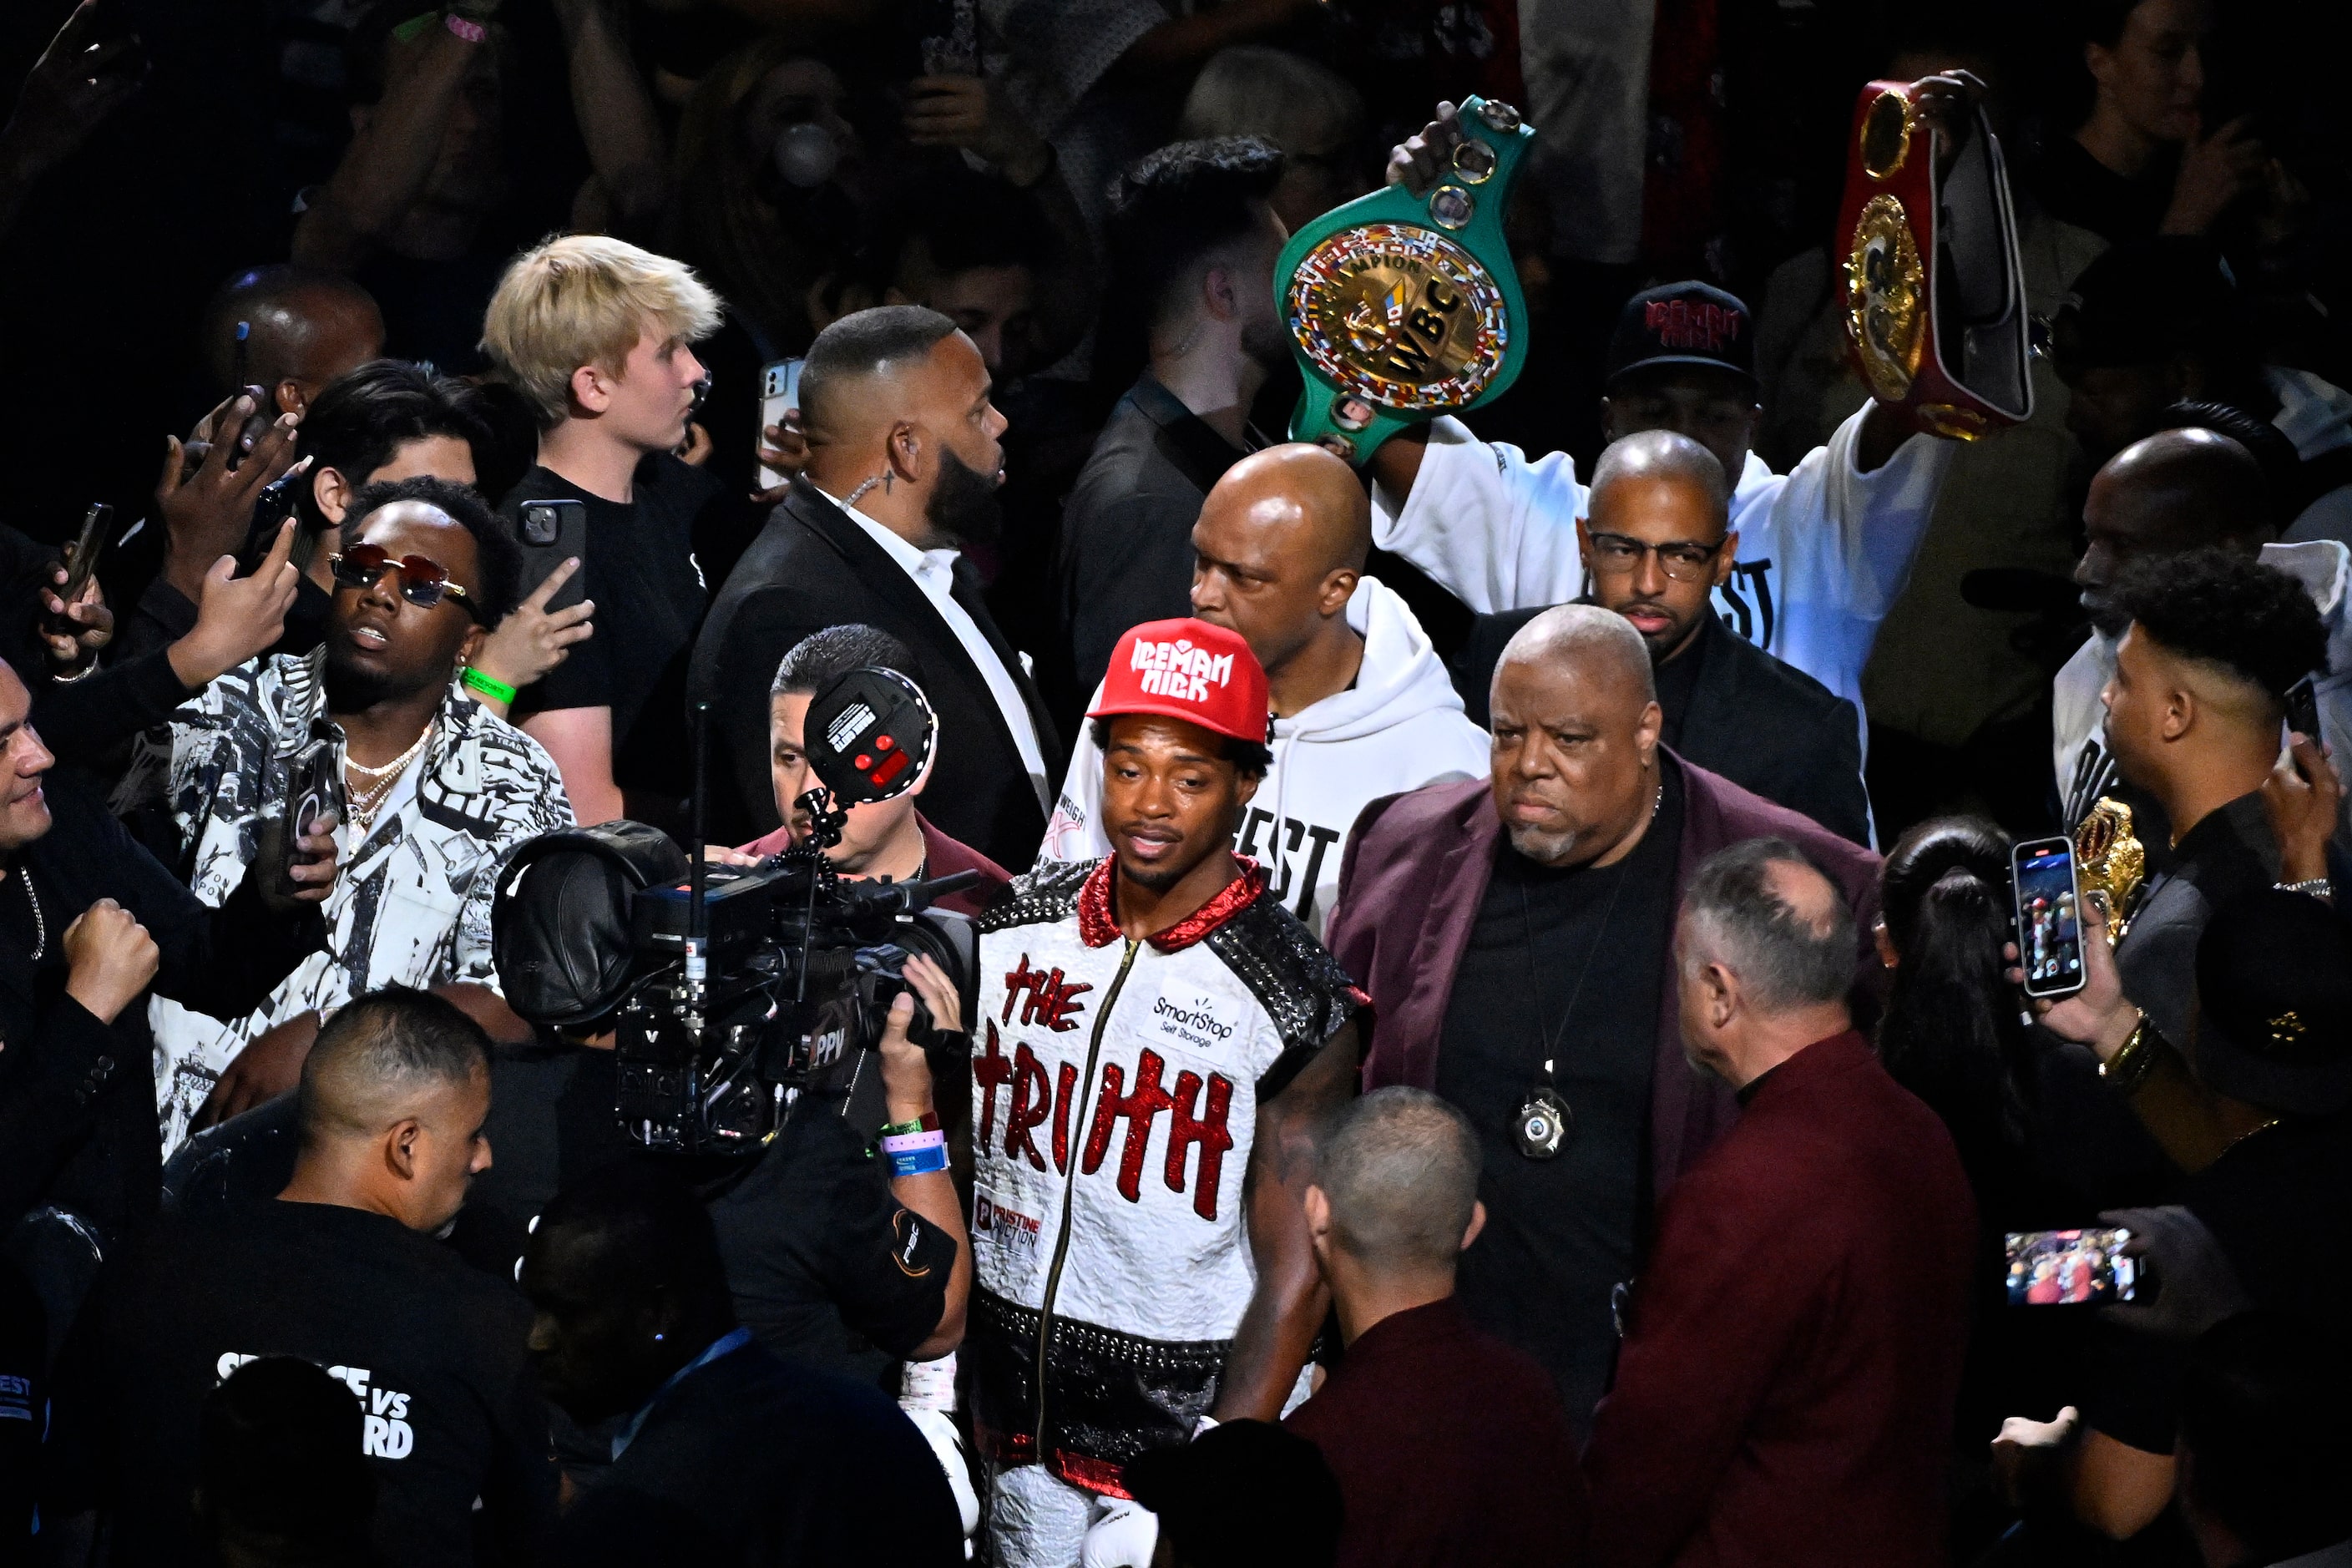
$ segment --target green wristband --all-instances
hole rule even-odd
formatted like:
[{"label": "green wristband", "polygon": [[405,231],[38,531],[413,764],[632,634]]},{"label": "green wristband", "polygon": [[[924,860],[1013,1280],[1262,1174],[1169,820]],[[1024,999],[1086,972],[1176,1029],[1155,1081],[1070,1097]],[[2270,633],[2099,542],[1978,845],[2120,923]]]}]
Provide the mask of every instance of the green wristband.
[{"label": "green wristband", "polygon": [[438,10],[429,10],[398,24],[391,29],[395,37],[404,44],[411,43],[441,20],[442,13]]},{"label": "green wristband", "polygon": [[517,696],[517,689],[492,677],[474,667],[468,666],[461,670],[461,679],[464,686],[474,691],[511,706]]}]

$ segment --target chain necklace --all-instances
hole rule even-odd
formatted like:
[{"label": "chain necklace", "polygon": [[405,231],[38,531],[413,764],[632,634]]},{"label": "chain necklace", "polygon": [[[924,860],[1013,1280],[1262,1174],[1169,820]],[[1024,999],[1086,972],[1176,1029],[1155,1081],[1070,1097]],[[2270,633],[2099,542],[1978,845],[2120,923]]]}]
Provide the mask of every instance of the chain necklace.
[{"label": "chain necklace", "polygon": [[[1543,992],[1537,961],[1531,901],[1524,880],[1518,888],[1523,921],[1523,948],[1528,963],[1529,995],[1537,1009],[1536,1033],[1543,1050],[1540,1077],[1529,1086],[1513,1122],[1513,1133],[1522,1154],[1534,1161],[1555,1158],[1574,1128],[1574,1113],[1559,1088],[1555,1066],[1557,1049],[1567,1031],[1592,967],[1608,937],[1615,910],[1632,868],[1621,863],[1600,921],[1591,944],[1580,969],[1567,1005],[1556,1025],[1547,1026],[1540,1018]],[[1649,817],[1654,821],[1663,805],[1664,781],[1660,781]]]},{"label": "chain necklace", "polygon": [[425,749],[437,730],[437,719],[426,725],[415,742],[386,764],[373,767],[358,763],[349,756],[347,748],[343,762],[348,772],[372,781],[367,786],[348,790],[348,802],[352,822],[362,840],[367,837],[381,808],[404,772]]},{"label": "chain necklace", "polygon": [[30,957],[37,963],[45,957],[47,942],[46,922],[40,901],[29,875],[28,867],[19,864],[12,869],[21,884],[36,924],[37,937]]}]

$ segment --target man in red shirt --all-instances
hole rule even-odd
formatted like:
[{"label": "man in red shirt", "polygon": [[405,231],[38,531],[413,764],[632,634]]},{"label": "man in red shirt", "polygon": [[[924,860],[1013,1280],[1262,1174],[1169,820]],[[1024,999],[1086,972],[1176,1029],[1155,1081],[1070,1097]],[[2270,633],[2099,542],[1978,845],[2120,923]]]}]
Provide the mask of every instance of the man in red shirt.
[{"label": "man in red shirt", "polygon": [[1738,1091],[1741,1118],[1665,1196],[1654,1244],[1631,1300],[1613,1389],[1600,1405],[1584,1469],[1593,1490],[1595,1561],[1613,1568],[1853,1564],[1896,1568],[1945,1563],[1945,1473],[1969,1321],[1967,1291],[1977,1223],[1968,1184],[1939,1119],[1888,1077],[1849,1018],[1854,918],[1837,889],[1790,842],[1757,838],[1712,855],[1687,886],[1675,939],[1682,1037],[1693,1063]]},{"label": "man in red shirt", "polygon": [[[875,627],[855,624],[826,628],[795,644],[781,663],[771,689],[770,764],[776,807],[784,826],[737,850],[715,850],[712,858],[728,864],[750,864],[783,851],[809,828],[807,814],[797,806],[800,797],[821,784],[807,760],[803,738],[804,720],[814,699],[840,677],[857,668],[887,668],[921,687],[922,676],[910,650],[899,639]],[[936,900],[938,908],[977,916],[1010,881],[1009,874],[982,854],[940,831],[919,814],[917,803],[929,779],[929,764],[914,787],[892,799],[848,806],[840,843],[826,855],[841,876],[858,879],[929,879],[973,869],[981,873],[978,883]]]},{"label": "man in red shirt", "polygon": [[1436,1094],[1395,1085],[1360,1100],[1324,1135],[1305,1205],[1318,1261],[1335,1304],[1346,1353],[1315,1394],[1284,1425],[1318,1443],[1339,1481],[1345,1507],[1338,1568],[1570,1568],[1583,1560],[1587,1495],[1559,1398],[1549,1373],[1534,1359],[1474,1327],[1454,1297],[1456,1259],[1483,1229],[1486,1212],[1477,1197],[1482,1150],[1467,1118]]}]

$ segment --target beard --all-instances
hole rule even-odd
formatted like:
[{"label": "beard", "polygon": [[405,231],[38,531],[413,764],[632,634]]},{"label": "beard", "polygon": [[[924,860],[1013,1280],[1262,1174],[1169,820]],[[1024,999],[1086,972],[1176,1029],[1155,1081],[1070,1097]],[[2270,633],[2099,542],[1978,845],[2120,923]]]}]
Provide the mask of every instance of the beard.
[{"label": "beard", "polygon": [[325,692],[330,713],[353,713],[370,709],[384,702],[407,699],[437,683],[443,678],[431,670],[419,675],[381,671],[352,664],[331,638],[325,669]]},{"label": "beard", "polygon": [[941,450],[941,472],[926,506],[926,518],[937,534],[954,540],[959,545],[991,544],[998,539],[1002,531],[1002,511],[994,475],[984,475],[962,463],[952,451]]},{"label": "beard", "polygon": [[1278,370],[1290,363],[1291,356],[1289,338],[1280,320],[1271,314],[1244,322],[1239,342],[1244,353],[1260,366],[1269,371]]}]

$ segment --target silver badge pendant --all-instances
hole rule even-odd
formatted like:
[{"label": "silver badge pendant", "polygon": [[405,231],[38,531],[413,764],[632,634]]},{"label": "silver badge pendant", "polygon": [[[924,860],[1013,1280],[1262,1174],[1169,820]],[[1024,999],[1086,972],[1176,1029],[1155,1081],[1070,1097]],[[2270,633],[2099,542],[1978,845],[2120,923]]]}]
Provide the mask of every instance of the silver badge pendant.
[{"label": "silver badge pendant", "polygon": [[1548,1160],[1557,1156],[1573,1122],[1569,1107],[1557,1092],[1548,1087],[1532,1090],[1517,1113],[1516,1133],[1521,1154],[1532,1160]]}]

